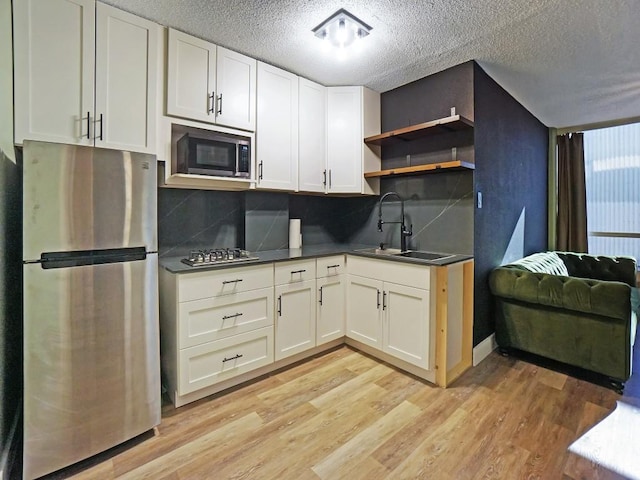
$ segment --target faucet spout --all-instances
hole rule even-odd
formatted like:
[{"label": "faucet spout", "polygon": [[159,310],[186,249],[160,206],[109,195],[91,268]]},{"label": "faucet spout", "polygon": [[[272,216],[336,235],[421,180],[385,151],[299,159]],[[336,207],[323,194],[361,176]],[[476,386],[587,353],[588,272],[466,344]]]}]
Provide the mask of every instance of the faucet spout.
[{"label": "faucet spout", "polygon": [[[406,252],[407,248],[407,238],[412,235],[412,225],[408,230],[405,224],[404,201],[400,195],[396,192],[387,192],[380,198],[378,208],[378,231],[383,232],[382,225],[385,223],[396,223],[400,224],[400,230],[401,250]],[[391,196],[395,196],[400,201],[401,207],[401,220],[398,222],[384,222],[382,216],[382,206],[385,200]]]}]

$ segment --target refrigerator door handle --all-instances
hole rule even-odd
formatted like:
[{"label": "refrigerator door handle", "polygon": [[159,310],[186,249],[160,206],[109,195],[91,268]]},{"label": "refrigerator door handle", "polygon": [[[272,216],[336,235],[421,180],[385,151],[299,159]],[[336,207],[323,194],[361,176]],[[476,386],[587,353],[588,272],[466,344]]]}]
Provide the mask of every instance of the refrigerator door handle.
[{"label": "refrigerator door handle", "polygon": [[42,269],[64,268],[82,266],[126,262],[146,259],[147,253],[145,247],[131,247],[127,248],[80,251],[52,252],[42,253],[39,262]]}]

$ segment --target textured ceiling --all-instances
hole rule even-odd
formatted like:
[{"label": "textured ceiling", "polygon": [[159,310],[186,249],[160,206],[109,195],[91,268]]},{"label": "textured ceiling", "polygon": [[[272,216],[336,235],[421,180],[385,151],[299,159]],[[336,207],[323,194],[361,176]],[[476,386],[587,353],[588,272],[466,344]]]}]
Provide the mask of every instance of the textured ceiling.
[{"label": "textured ceiling", "polygon": [[[323,0],[238,0],[102,0],[108,3],[164,25],[178,29],[285,69],[325,85],[366,85],[380,93],[472,59],[547,126],[564,127],[640,116],[640,0]],[[360,50],[340,59],[322,49],[322,44],[310,30],[340,8],[345,8],[373,27],[372,33],[361,42]]]}]

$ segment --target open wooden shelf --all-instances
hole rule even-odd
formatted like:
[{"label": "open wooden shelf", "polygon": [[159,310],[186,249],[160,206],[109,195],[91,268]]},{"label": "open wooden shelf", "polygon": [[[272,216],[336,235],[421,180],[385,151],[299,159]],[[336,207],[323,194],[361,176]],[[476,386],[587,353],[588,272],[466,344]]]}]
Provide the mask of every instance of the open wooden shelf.
[{"label": "open wooden shelf", "polygon": [[428,173],[437,173],[445,171],[460,170],[471,170],[475,169],[475,165],[472,163],[456,160],[456,161],[443,162],[439,163],[419,165],[413,166],[396,168],[378,171],[368,172],[364,174],[365,178],[381,177],[397,175],[402,175]]},{"label": "open wooden shelf", "polygon": [[474,125],[472,121],[457,114],[447,117],[431,121],[398,129],[365,138],[364,142],[370,145],[376,145],[381,146],[394,144],[403,141],[409,141],[430,136],[439,135],[452,132],[472,129]]}]

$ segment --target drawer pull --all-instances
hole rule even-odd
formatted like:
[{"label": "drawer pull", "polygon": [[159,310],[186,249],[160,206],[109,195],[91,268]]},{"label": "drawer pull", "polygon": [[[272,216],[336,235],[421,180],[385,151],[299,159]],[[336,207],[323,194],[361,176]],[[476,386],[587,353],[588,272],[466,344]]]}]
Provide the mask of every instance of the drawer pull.
[{"label": "drawer pull", "polygon": [[235,356],[228,358],[223,358],[222,362],[224,363],[241,358],[244,356],[241,354],[236,354]]},{"label": "drawer pull", "polygon": [[323,287],[320,287],[319,290],[319,303],[321,307],[323,304]]},{"label": "drawer pull", "polygon": [[226,284],[236,283],[241,282],[244,280],[242,279],[236,279],[234,280],[226,280],[222,282],[223,285]]},{"label": "drawer pull", "polygon": [[342,266],[340,264],[336,264],[334,265],[329,265],[325,268],[329,269],[334,268],[338,268]]},{"label": "drawer pull", "polygon": [[228,315],[223,316],[223,320],[225,320],[242,316],[244,314],[242,313],[234,313],[236,314]]},{"label": "drawer pull", "polygon": [[293,274],[297,274],[306,272],[306,269],[301,269],[299,270],[291,271],[292,276]]},{"label": "drawer pull", "polygon": [[277,310],[278,316],[282,316],[282,296],[280,295],[277,300]]}]

